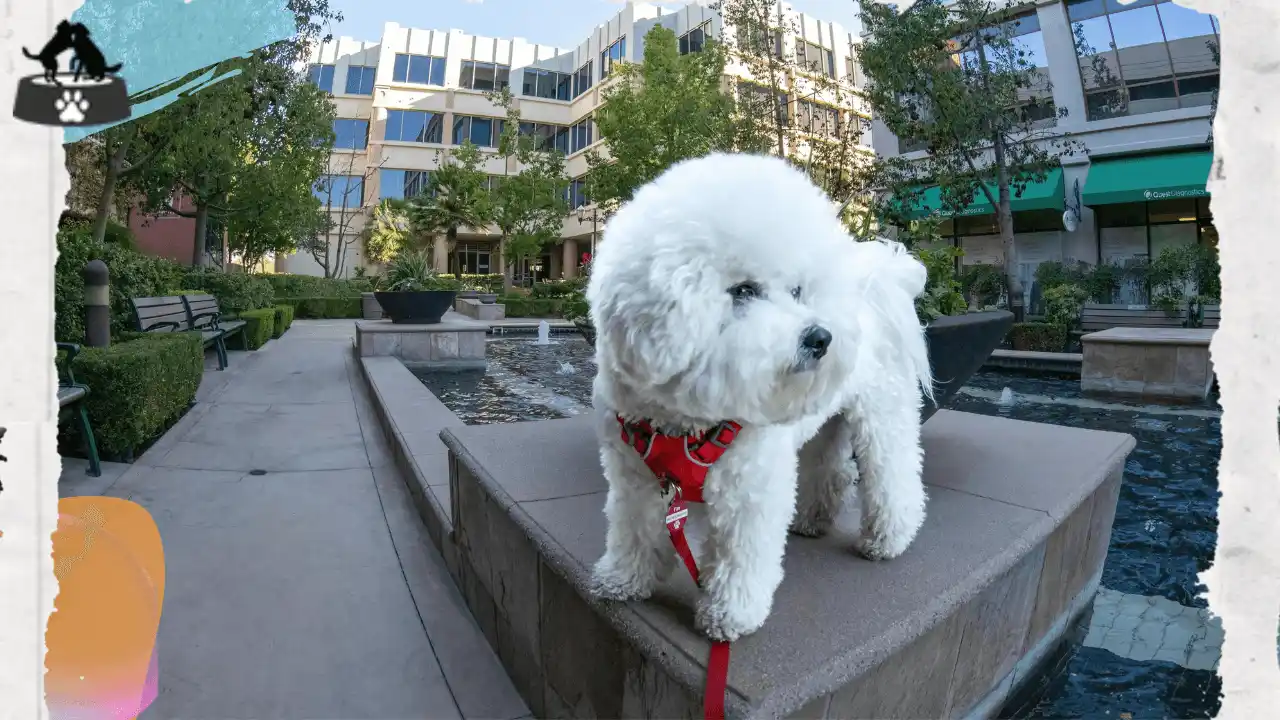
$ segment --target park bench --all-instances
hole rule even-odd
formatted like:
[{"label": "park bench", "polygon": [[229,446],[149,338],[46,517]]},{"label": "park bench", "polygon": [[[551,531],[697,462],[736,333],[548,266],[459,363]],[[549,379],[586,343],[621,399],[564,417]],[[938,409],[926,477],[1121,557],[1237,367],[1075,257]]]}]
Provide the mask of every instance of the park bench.
[{"label": "park bench", "polygon": [[136,329],[140,332],[177,332],[200,331],[205,348],[212,346],[217,356],[220,370],[225,369],[228,363],[225,340],[229,337],[242,332],[245,325],[244,321],[236,320],[222,321],[217,300],[209,295],[197,295],[133,298],[132,302]]},{"label": "park bench", "polygon": [[1119,305],[1087,303],[1082,308],[1080,319],[1080,333],[1090,333],[1118,327],[1155,328],[1181,328],[1186,326],[1186,311],[1182,309],[1175,311],[1168,311],[1158,308],[1142,305]]},{"label": "park bench", "polygon": [[66,410],[74,409],[78,416],[88,455],[89,465],[87,472],[90,476],[97,477],[101,475],[100,462],[95,439],[89,419],[85,402],[89,392],[88,387],[76,381],[72,367],[74,358],[80,351],[80,345],[69,343],[56,343],[57,349],[66,353],[64,371],[59,373],[59,380],[57,396],[60,416]]}]

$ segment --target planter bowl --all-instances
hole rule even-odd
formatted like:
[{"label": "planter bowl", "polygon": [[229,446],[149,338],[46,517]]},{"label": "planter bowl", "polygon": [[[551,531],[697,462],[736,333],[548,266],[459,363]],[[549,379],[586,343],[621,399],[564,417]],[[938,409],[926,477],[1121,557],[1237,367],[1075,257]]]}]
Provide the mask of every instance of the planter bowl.
[{"label": "planter bowl", "polygon": [[[1013,314],[1007,311],[995,310],[940,318],[926,326],[926,338],[934,382],[934,403],[926,402],[922,410],[922,422],[930,417],[953,396],[984,363],[1008,333],[1013,324]],[[597,332],[589,319],[577,319],[572,322],[580,334],[594,347]]]},{"label": "planter bowl", "polygon": [[479,291],[473,290],[462,290],[456,292],[456,299],[476,299],[480,295]]},{"label": "planter bowl", "polygon": [[995,310],[938,318],[925,328],[931,367],[934,379],[934,403],[926,402],[922,410],[922,422],[930,417],[953,396],[986,361],[1008,333],[1013,324],[1013,314],[1007,311]]},{"label": "planter bowl", "polygon": [[446,312],[453,306],[457,293],[450,290],[434,290],[432,291],[379,291],[374,294],[384,313],[394,324],[438,324]]},{"label": "planter bowl", "polygon": [[495,304],[499,295],[492,293],[480,293],[476,298],[483,304]]}]

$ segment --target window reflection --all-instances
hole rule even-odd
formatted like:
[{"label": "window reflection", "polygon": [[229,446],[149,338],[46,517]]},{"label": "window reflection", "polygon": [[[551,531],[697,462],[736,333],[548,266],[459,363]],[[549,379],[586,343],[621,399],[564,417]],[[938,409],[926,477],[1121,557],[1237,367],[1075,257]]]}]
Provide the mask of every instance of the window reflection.
[{"label": "window reflection", "polygon": [[1089,120],[1093,120],[1210,104],[1218,82],[1219,69],[1210,45],[1218,42],[1216,21],[1210,16],[1179,6],[1168,0],[1140,0],[1124,6],[1115,0],[1067,0],[1086,99]]}]

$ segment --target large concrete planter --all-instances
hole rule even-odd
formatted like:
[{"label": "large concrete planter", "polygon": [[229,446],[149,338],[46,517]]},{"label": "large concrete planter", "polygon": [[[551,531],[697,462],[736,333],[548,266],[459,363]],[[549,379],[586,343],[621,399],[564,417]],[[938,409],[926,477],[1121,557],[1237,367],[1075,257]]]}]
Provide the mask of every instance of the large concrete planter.
[{"label": "large concrete planter", "polygon": [[935,404],[926,403],[922,411],[922,421],[930,417],[956,393],[983,364],[1013,326],[1013,314],[1007,311],[995,310],[940,318],[930,323],[925,330],[934,382]]},{"label": "large concrete planter", "polygon": [[362,299],[362,318],[368,320],[377,320],[382,319],[383,313],[381,305],[379,304],[374,292],[366,292],[361,293]]},{"label": "large concrete planter", "polygon": [[453,306],[456,295],[456,291],[432,290],[430,291],[390,291],[376,292],[375,297],[386,315],[394,324],[432,324],[439,323],[446,312]]}]

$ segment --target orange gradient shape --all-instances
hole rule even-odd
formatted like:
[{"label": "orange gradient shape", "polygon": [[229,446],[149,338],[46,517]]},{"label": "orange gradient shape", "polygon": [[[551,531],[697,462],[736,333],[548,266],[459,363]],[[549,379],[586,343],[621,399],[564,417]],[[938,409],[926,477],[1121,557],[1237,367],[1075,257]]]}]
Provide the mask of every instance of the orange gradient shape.
[{"label": "orange gradient shape", "polygon": [[149,513],[137,504],[123,499],[103,497],[80,497],[60,499],[58,527],[53,536],[54,571],[59,581],[59,592],[46,629],[46,701],[52,717],[91,720],[121,720],[137,717],[156,697],[156,639],[162,610],[165,578],[164,552],[159,531]]}]

